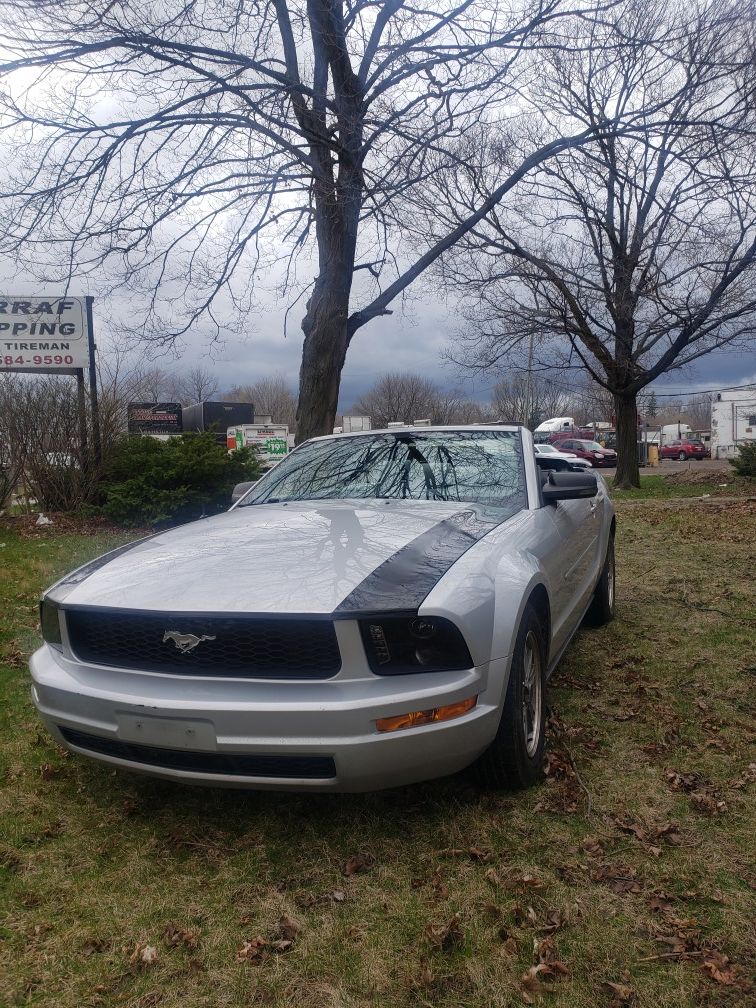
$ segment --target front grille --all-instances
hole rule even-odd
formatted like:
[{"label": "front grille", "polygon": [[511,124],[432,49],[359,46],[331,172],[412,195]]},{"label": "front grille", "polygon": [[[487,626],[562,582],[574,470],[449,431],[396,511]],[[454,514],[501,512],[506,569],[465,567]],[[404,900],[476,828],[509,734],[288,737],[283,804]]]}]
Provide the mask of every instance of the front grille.
[{"label": "front grille", "polygon": [[[280,679],[324,679],[333,676],[340,669],[341,659],[332,621],[309,618],[228,617],[194,615],[180,616],[170,614],[68,609],[65,615],[71,647],[75,655],[84,662],[124,668],[179,674]],[[188,637],[205,638],[190,650],[182,652],[174,639],[163,637],[172,632]]]},{"label": "front grille", "polygon": [[62,726],[57,726],[66,741],[77,748],[147,766],[233,776],[303,779],[333,779],[336,775],[333,757],[302,754],[292,755],[219,753],[196,752],[141,745],[114,739],[95,736]]}]

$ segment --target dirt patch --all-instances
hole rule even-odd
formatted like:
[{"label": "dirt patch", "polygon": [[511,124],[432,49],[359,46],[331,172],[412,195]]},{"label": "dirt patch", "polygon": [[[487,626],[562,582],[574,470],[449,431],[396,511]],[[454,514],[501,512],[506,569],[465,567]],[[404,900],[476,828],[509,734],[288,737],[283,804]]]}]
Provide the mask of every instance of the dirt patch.
[{"label": "dirt patch", "polygon": [[719,489],[727,489],[728,493],[732,495],[746,494],[756,492],[756,483],[751,480],[738,476],[731,467],[719,469],[690,468],[686,467],[670,472],[664,472],[659,474],[668,486],[681,486],[700,485],[704,487],[715,487]]},{"label": "dirt patch", "polygon": [[[126,535],[124,529],[115,525],[103,518],[56,512],[45,512],[44,516],[49,519],[50,524],[37,525],[40,513],[36,512],[30,515],[0,516],[0,528],[9,528],[21,538],[36,538],[66,534],[88,535],[101,534]],[[141,536],[151,534],[152,529],[129,529],[128,534],[137,538]]]}]

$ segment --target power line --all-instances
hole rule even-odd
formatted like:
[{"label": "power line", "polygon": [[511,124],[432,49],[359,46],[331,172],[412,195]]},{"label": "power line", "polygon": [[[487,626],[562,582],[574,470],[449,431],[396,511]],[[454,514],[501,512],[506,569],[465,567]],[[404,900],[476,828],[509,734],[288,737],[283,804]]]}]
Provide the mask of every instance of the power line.
[{"label": "power line", "polygon": [[[743,385],[733,386],[720,386],[710,389],[694,389],[675,392],[658,392],[650,386],[640,391],[637,395],[653,394],[659,397],[671,397],[675,398],[696,395],[712,394],[723,391],[746,390],[756,390],[756,382]],[[572,393],[585,398],[595,399],[602,392],[598,391],[594,392],[589,388],[568,386],[546,379],[551,384],[563,391]]]},{"label": "power line", "polygon": [[670,392],[664,393],[649,389],[658,397],[674,397],[687,395],[710,394],[721,391],[744,390],[749,389],[756,390],[756,384],[751,383],[746,385],[720,387],[704,390],[698,389],[679,392]]}]

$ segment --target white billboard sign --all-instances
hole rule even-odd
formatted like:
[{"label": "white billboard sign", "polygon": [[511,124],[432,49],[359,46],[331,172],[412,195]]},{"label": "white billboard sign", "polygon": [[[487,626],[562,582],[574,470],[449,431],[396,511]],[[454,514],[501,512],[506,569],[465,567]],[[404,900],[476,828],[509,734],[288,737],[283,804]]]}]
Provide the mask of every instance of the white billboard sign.
[{"label": "white billboard sign", "polygon": [[40,373],[63,372],[87,368],[89,364],[89,345],[86,298],[15,295],[2,294],[0,298],[0,371],[36,372]]}]

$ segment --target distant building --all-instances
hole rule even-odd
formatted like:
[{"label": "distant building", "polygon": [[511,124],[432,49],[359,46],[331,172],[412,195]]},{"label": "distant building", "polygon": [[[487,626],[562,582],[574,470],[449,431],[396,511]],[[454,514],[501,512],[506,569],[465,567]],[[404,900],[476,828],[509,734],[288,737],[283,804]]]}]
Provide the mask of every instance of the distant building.
[{"label": "distant building", "polygon": [[711,424],[711,458],[732,458],[737,452],[737,445],[743,441],[756,440],[756,386],[747,389],[716,392],[712,403]]}]

